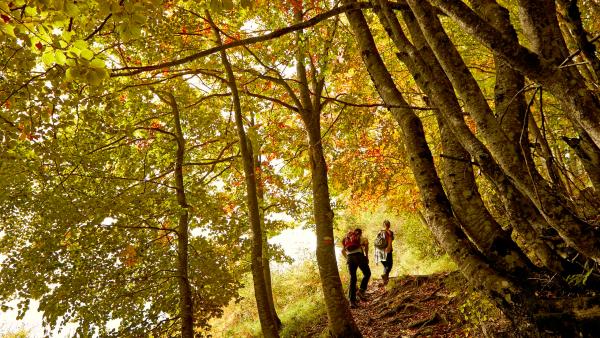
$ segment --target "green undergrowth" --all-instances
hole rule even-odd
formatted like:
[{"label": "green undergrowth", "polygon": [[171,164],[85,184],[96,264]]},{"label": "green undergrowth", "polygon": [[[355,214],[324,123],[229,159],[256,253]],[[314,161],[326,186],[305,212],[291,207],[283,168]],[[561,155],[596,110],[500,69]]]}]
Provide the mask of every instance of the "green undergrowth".
[{"label": "green undergrowth", "polygon": [[[286,270],[273,272],[272,281],[273,294],[277,312],[283,324],[283,330],[279,333],[283,337],[305,337],[307,329],[320,322],[326,316],[318,271],[315,261],[305,261],[293,264]],[[224,309],[224,316],[212,321],[212,330],[207,333],[215,337],[261,337],[260,329],[253,290],[251,276],[248,276],[245,286],[240,292],[242,299],[237,303],[233,303]]]}]

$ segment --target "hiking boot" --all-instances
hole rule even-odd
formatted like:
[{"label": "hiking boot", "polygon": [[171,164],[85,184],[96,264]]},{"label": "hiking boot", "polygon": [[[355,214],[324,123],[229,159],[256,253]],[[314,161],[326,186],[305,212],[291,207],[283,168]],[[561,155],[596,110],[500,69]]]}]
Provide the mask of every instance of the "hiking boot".
[{"label": "hiking boot", "polygon": [[359,308],[359,306],[357,302],[355,301],[351,301],[350,304],[350,308],[353,309]]},{"label": "hiking boot", "polygon": [[382,274],[381,277],[384,286],[387,285],[387,284],[389,280],[389,275],[387,274]]},{"label": "hiking boot", "polygon": [[365,301],[369,299],[369,298],[366,293],[366,291],[358,289],[360,290],[357,291],[357,295],[360,300]]}]

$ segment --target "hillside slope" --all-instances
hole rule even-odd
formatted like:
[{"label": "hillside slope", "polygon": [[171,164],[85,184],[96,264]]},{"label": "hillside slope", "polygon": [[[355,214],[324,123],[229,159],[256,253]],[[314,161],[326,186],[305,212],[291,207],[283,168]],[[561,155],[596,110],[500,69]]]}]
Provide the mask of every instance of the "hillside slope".
[{"label": "hillside slope", "polygon": [[[461,337],[510,336],[510,326],[499,311],[487,302],[475,301],[477,294],[469,291],[466,282],[458,272],[422,276],[404,276],[396,278],[392,278],[387,286],[383,286],[380,279],[372,280],[369,285],[368,300],[360,302],[359,308],[351,310],[358,325],[365,338],[398,337]],[[326,327],[326,319],[310,330],[309,337],[319,337]]]}]

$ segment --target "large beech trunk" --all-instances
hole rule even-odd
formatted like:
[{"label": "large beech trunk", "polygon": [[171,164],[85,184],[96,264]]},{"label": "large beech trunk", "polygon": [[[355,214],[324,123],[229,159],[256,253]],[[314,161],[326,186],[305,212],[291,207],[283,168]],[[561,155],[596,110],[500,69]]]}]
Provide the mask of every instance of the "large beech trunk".
[{"label": "large beech trunk", "polygon": [[[537,171],[528,166],[520,150],[508,138],[503,132],[475,81],[453,45],[445,34],[440,22],[433,14],[432,8],[428,3],[412,0],[408,2],[427,40],[448,77],[465,103],[491,153],[505,172],[512,180],[517,188],[531,200],[553,228],[555,228],[563,239],[585,256],[600,260],[600,243],[598,234],[590,225],[577,217],[573,211],[568,209],[565,202],[552,190],[550,186]],[[500,37],[506,41],[510,40]]]},{"label": "large beech trunk", "polygon": [[[442,128],[442,140],[445,154],[452,159],[443,161],[444,167],[445,187],[455,212],[465,231],[471,238],[479,249],[503,271],[524,277],[528,271],[528,260],[489,213],[483,204],[474,181],[470,160],[470,156],[446,128]],[[385,1],[378,0],[378,4],[373,7],[380,19],[382,25],[399,50],[398,56],[402,62],[406,64],[416,82],[426,93],[432,97],[436,106],[442,107],[438,98],[445,84],[451,91],[451,86],[442,72],[433,82],[432,69],[438,65],[430,63],[436,59],[424,57],[421,53],[426,46],[418,50],[408,42],[397,19]],[[461,115],[460,107],[456,104],[439,109],[441,110],[456,108],[455,115]],[[413,30],[413,42],[420,38]]]},{"label": "large beech trunk", "polygon": [[466,233],[485,256],[495,263],[495,267],[502,271],[523,279],[530,275],[531,270],[528,260],[512,240],[509,234],[503,231],[501,227],[487,209],[482,200],[476,184],[470,160],[471,156],[457,141],[454,135],[443,119],[438,118],[442,146],[444,157],[442,161],[442,180],[452,206],[453,211]]},{"label": "large beech trunk", "polygon": [[[471,283],[487,291],[490,296],[506,311],[508,316],[513,319],[519,330],[523,335],[533,335],[534,330],[531,324],[531,317],[527,313],[528,306],[526,294],[512,282],[499,274],[489,266],[461,230],[456,220],[453,216],[449,202],[443,190],[435,169],[432,156],[427,144],[421,122],[411,109],[399,107],[408,107],[407,103],[397,89],[378,52],[364,16],[360,11],[351,11],[346,14],[358,45],[361,55],[373,82],[380,96],[389,107],[392,114],[400,126],[410,166],[420,191],[424,207],[425,218],[433,234],[445,250],[456,263],[460,270]],[[345,5],[354,1],[344,0]]]},{"label": "large beech trunk", "polygon": [[514,68],[532,80],[538,82],[560,99],[568,113],[567,115],[588,134],[596,146],[600,146],[600,99],[586,87],[584,79],[575,72],[569,69],[570,67],[562,68],[541,56],[514,42],[503,37],[501,33],[476,14],[460,0],[429,0],[458,23],[487,47],[500,55]]},{"label": "large beech trunk", "polygon": [[[561,262],[562,258],[557,255],[541,240],[530,222],[543,221],[540,216],[535,214],[535,208],[528,206],[530,202],[515,189],[511,182],[503,173],[484,146],[472,133],[465,123],[459,103],[454,94],[453,88],[424,39],[412,13],[408,11],[403,11],[404,20],[409,28],[415,46],[413,47],[403,33],[395,16],[387,7],[385,2],[380,2],[383,16],[381,21],[399,50],[398,56],[402,62],[406,64],[419,86],[428,94],[445,119],[452,125],[452,131],[456,134],[457,138],[476,160],[489,180],[493,182],[506,207],[513,224],[513,228],[520,233],[522,237],[527,237],[528,241],[523,241],[525,252],[533,252],[547,267],[556,272],[561,272],[563,268]],[[505,257],[511,262],[513,258],[510,249]]]},{"label": "large beech trunk", "polygon": [[[240,151],[242,159],[246,185],[246,195],[250,226],[252,235],[251,268],[253,279],[254,292],[263,336],[268,338],[275,337],[279,337],[276,323],[270,307],[269,299],[263,265],[263,239],[257,192],[257,187],[255,173],[254,160],[251,145],[245,133],[240,100],[235,77],[232,68],[225,51],[220,52],[222,62],[226,72],[228,85],[232,95],[234,110],[235,122],[239,140]],[[213,29],[218,45],[223,45],[218,28],[212,21],[208,12],[205,13],[210,24]]]}]

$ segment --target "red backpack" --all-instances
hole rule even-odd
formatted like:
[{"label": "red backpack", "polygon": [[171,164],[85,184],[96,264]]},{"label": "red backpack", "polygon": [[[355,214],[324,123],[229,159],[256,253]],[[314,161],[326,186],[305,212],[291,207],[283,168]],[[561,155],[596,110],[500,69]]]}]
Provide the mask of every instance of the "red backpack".
[{"label": "red backpack", "polygon": [[360,246],[360,241],[361,235],[355,231],[350,231],[345,237],[342,242],[342,243],[344,247],[347,251],[350,251],[358,249],[361,245]]}]

